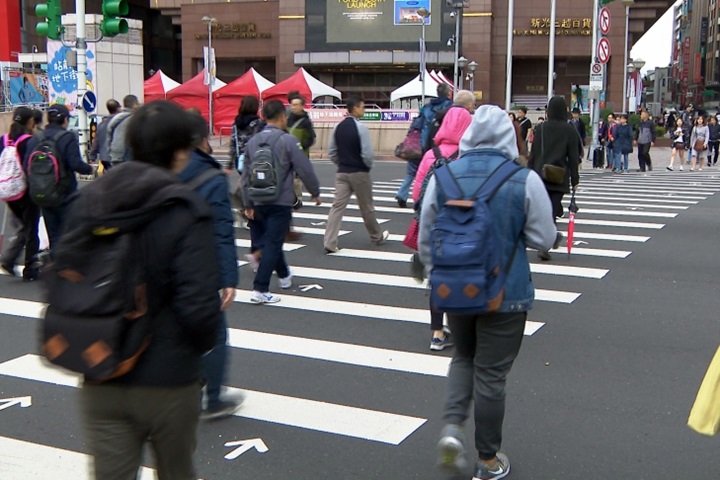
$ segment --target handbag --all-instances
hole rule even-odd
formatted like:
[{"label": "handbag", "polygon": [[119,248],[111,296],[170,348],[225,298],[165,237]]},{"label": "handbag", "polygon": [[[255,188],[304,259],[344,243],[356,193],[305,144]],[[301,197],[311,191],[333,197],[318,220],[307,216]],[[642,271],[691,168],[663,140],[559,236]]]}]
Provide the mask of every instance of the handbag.
[{"label": "handbag", "polygon": [[422,157],[421,131],[413,128],[406,136],[402,143],[398,144],[394,152],[395,156],[407,160],[420,160]]},{"label": "handbag", "polygon": [[[551,164],[543,164],[541,171],[541,178],[548,183],[561,185],[565,183],[566,173],[565,167],[558,166]],[[542,145],[541,152],[543,162],[545,161],[544,148],[545,143],[544,140],[544,128],[541,127],[541,141]]]},{"label": "handbag", "polygon": [[697,139],[695,142],[694,146],[694,150],[697,152],[702,152],[706,150],[705,141],[702,139]]},{"label": "handbag", "polygon": [[701,434],[711,436],[716,435],[720,429],[720,348],[718,348],[710,364],[698,391],[697,395],[689,416],[688,425],[691,429]]}]

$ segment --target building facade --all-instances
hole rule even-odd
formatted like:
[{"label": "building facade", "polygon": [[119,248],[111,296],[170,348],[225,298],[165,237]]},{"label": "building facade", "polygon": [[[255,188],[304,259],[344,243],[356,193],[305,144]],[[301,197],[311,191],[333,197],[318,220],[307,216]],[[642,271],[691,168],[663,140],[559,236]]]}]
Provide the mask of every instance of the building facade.
[{"label": "building facade", "polygon": [[[419,41],[423,27],[416,14],[418,6],[425,6],[431,13],[425,32],[427,69],[441,70],[452,79],[456,51],[451,41],[459,20],[459,55],[478,63],[471,82],[483,102],[505,105],[506,56],[508,32],[508,0],[423,0],[412,2],[392,0],[132,0],[130,17],[142,20],[145,26],[144,39],[146,72],[161,69],[179,81],[188,80],[202,68],[202,52],[208,41],[208,26],[200,20],[206,15],[218,19],[211,32],[216,55],[217,77],[230,82],[252,67],[272,81],[282,81],[302,66],[315,76],[344,93],[359,93],[369,102],[388,107],[390,92],[417,75],[420,62]],[[550,0],[517,0],[512,31],[513,45],[512,104],[542,107],[547,97],[550,17]],[[555,94],[570,96],[574,88],[588,84],[592,56],[592,32],[595,22],[592,16],[592,0],[557,0],[555,64]],[[608,108],[622,109],[622,92],[626,74],[624,49],[625,27],[625,6],[618,0],[608,4],[613,19],[608,37],[612,48],[605,101]],[[674,1],[670,0],[636,0],[630,10],[629,25],[630,45],[642,35]],[[34,2],[22,0],[23,50],[28,51],[35,44],[43,51],[42,40],[34,34]],[[100,13],[101,0],[88,0],[87,13]],[[72,13],[74,0],[63,0],[64,13]],[[462,16],[453,15],[458,4],[463,6]],[[460,72],[460,78],[466,78],[470,72]]]}]

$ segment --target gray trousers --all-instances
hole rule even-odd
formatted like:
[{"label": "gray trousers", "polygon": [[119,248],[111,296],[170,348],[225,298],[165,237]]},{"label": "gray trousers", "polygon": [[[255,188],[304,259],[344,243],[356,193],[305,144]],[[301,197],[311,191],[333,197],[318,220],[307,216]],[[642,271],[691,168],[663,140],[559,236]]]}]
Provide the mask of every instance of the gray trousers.
[{"label": "gray trousers", "polygon": [[372,241],[377,242],[382,239],[382,230],[376,218],[372,195],[372,181],[368,172],[358,172],[354,173],[336,173],[335,196],[328,218],[324,239],[324,247],[329,250],[336,250],[338,242],[338,236],[344,211],[353,193],[356,195],[362,218]]},{"label": "gray trousers", "polygon": [[141,387],[121,385],[84,385],[81,390],[81,402],[83,419],[90,451],[94,459],[94,479],[99,480],[135,480],[142,461],[143,446],[150,441],[154,455],[159,480],[197,480],[192,457],[196,446],[196,435],[200,406],[200,383],[181,387]]},{"label": "gray trousers", "polygon": [[480,315],[448,315],[448,322],[453,335],[455,349],[448,377],[448,389],[443,419],[447,423],[462,425],[467,420],[471,401],[474,401],[475,444],[480,458],[484,460],[494,459],[501,446],[502,440],[502,429],[505,411],[505,394],[506,378],[521,347],[527,312],[495,313]]}]

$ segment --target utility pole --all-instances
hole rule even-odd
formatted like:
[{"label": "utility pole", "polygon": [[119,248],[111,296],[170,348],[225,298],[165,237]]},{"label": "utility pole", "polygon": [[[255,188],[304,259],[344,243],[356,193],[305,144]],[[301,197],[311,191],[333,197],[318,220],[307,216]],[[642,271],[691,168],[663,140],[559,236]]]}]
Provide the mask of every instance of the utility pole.
[{"label": "utility pole", "polygon": [[508,0],[508,18],[507,41],[506,77],[505,111],[510,111],[511,105],[512,86],[513,64],[513,40],[514,18],[514,0]]},{"label": "utility pole", "polygon": [[77,88],[79,141],[81,156],[83,159],[87,159],[88,142],[89,138],[88,119],[87,112],[80,105],[87,90],[86,73],[87,66],[86,51],[87,47],[86,36],[85,7],[85,0],[75,0],[76,12],[76,37],[77,65]]},{"label": "utility pole", "polygon": [[[599,129],[600,115],[600,91],[592,91],[590,96],[591,120],[591,141],[590,152],[594,152],[600,145],[597,133]],[[598,43],[602,33],[599,19],[600,7],[599,0],[594,0],[593,15],[593,37],[591,58],[592,60],[591,64],[598,62],[597,54]],[[607,77],[607,66],[602,66],[605,73],[604,77]],[[606,82],[606,78],[603,80]]]},{"label": "utility pole", "polygon": [[548,77],[547,98],[548,102],[553,97],[554,89],[554,84],[555,74],[554,70],[555,60],[555,34],[556,12],[556,0],[551,0],[550,32],[549,41],[548,73]]}]

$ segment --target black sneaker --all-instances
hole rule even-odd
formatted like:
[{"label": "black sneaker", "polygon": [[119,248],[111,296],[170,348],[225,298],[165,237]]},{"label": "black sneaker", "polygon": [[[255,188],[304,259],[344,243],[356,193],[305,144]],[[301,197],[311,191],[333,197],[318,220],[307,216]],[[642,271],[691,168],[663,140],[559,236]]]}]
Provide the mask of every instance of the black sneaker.
[{"label": "black sneaker", "polygon": [[23,282],[31,282],[36,281],[39,277],[39,269],[36,267],[26,267],[23,271]]},{"label": "black sneaker", "polygon": [[406,208],[407,206],[407,201],[402,199],[398,197],[395,197],[399,207],[402,208]]},{"label": "black sneaker", "polygon": [[13,265],[5,263],[1,263],[3,264],[0,264],[0,268],[9,275],[14,277],[16,274]]},{"label": "black sneaker", "polygon": [[543,261],[550,261],[552,258],[549,252],[545,251],[538,251],[538,258]]},{"label": "black sneaker", "polygon": [[244,396],[241,400],[220,400],[215,404],[203,410],[200,415],[200,419],[205,420],[218,420],[232,416],[241,406],[244,400]]}]

